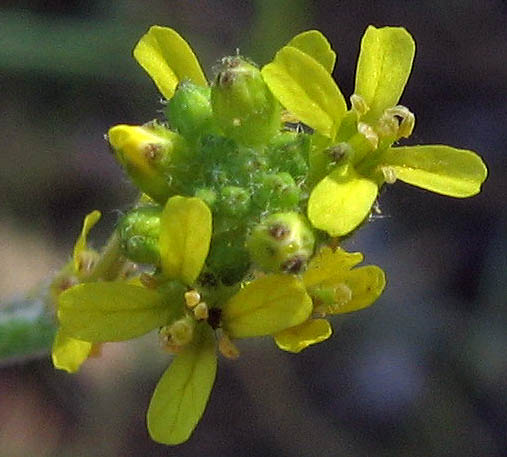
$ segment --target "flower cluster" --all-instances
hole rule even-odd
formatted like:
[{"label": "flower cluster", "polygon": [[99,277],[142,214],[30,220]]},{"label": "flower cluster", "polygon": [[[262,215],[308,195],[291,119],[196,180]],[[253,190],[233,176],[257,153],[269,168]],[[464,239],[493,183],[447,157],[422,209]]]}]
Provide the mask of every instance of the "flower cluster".
[{"label": "flower cluster", "polygon": [[96,211],[87,216],[72,259],[53,286],[60,328],[53,347],[54,366],[74,373],[100,343],[128,340],[157,329],[160,345],[175,357],[157,385],[147,413],[148,430],[155,441],[175,445],[188,439],[203,413],[215,379],[218,352],[232,360],[240,355],[234,339],[271,336],[280,349],[296,353],[331,336],[332,331],[328,316],[356,311],[373,304],[385,287],[384,272],[377,266],[356,266],[364,260],[362,254],[345,252],[339,245],[340,237],[349,236],[370,215],[381,185],[399,180],[453,197],[467,197],[477,193],[488,172],[477,154],[441,145],[395,146],[398,141],[411,135],[416,120],[408,108],[398,104],[411,69],[415,46],[412,38],[404,28],[368,28],[361,43],[354,94],[350,98],[350,109],[332,77],[336,56],[325,37],[315,30],[298,34],[261,69],[239,54],[221,60],[210,85],[189,45],[172,29],[153,25],[134,48],[134,58],[147,71],[165,99],[165,121],[152,121],[142,126],[116,125],[106,135],[114,156],[142,194],[136,205],[119,220],[114,236],[101,254],[87,248],[86,235],[101,215]]}]

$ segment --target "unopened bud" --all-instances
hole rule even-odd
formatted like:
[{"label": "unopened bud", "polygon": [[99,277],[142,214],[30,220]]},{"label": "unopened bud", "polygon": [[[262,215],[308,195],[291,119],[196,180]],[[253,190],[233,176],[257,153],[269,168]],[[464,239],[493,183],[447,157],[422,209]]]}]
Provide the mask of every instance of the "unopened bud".
[{"label": "unopened bud", "polygon": [[172,175],[177,168],[177,163],[182,163],[188,152],[184,138],[162,126],[154,123],[141,126],[117,125],[109,130],[107,137],[116,158],[126,171],[135,184],[144,192],[159,203],[164,203],[170,195],[178,192],[180,181],[177,177]]},{"label": "unopened bud", "polygon": [[190,81],[184,81],[178,85],[173,97],[169,101],[166,109],[166,113],[172,127],[184,136],[187,140],[192,141],[202,135],[215,130],[210,99],[210,88],[195,84]]},{"label": "unopened bud", "polygon": [[144,263],[158,264],[160,260],[159,242],[161,207],[148,207],[136,208],[127,213],[118,223],[118,231],[120,239],[121,247],[126,257],[135,262]]},{"label": "unopened bud", "polygon": [[315,238],[308,224],[302,215],[293,212],[276,213],[269,216],[254,228],[248,238],[246,244],[252,259],[266,272],[281,272],[297,274],[304,270],[308,259],[313,254]]},{"label": "unopened bud", "polygon": [[211,100],[213,112],[219,126],[227,136],[234,139],[239,143],[250,145],[255,145],[265,143],[278,132],[281,126],[281,106],[272,94],[263,80],[259,69],[238,56],[224,58],[222,62],[223,67],[219,73],[211,90]]}]

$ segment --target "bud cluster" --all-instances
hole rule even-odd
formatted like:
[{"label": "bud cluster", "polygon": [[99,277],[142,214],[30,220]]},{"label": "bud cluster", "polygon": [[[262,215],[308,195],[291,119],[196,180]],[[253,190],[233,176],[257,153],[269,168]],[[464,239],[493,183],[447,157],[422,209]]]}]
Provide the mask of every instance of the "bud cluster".
[{"label": "bud cluster", "polygon": [[[282,128],[281,107],[265,83],[258,67],[238,56],[223,58],[213,85],[209,89],[185,79],[180,83],[165,108],[166,122],[151,122],[142,126],[119,125],[109,129],[108,138],[117,159],[139,189],[153,200],[153,205],[132,209],[120,220],[118,228],[124,253],[131,261],[159,265],[158,240],[162,206],[171,195],[195,196],[203,200],[213,213],[213,237],[207,263],[208,268],[222,283],[230,285],[241,281],[253,266],[267,272],[300,273],[313,251],[314,236],[303,215],[308,194],[306,186],[310,141],[308,134]],[[265,239],[266,226],[273,223],[273,217],[281,219],[288,234],[286,239]],[[261,260],[269,250],[276,253],[267,260]]]}]

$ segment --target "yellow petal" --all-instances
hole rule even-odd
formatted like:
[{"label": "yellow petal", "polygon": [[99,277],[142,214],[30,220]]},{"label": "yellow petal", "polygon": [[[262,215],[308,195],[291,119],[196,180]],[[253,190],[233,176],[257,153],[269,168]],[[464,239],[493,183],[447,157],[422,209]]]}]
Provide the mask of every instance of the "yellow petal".
[{"label": "yellow petal", "polygon": [[163,295],[154,290],[127,284],[123,282],[91,282],[77,285],[63,292],[58,298],[58,318],[64,331],[74,338],[95,342],[120,341],[138,337],[158,327],[165,325],[170,321],[172,316],[183,308],[183,285],[179,289],[171,290],[172,296],[168,298],[169,289],[165,290]]},{"label": "yellow petal", "polygon": [[92,347],[92,343],[75,339],[66,334],[64,330],[59,329],[56,334],[52,349],[52,360],[55,367],[71,373],[77,372],[83,362],[85,362],[89,355]]},{"label": "yellow petal", "polygon": [[328,233],[332,236],[344,236],[357,227],[369,214],[377,196],[378,190],[377,184],[372,181],[357,174],[351,166],[345,166],[337,169],[320,181],[312,191],[308,203],[308,217],[313,226]]},{"label": "yellow petal", "polygon": [[75,272],[79,272],[81,265],[81,261],[80,257],[81,253],[87,249],[87,238],[88,234],[95,224],[100,220],[101,214],[99,210],[94,210],[85,217],[83,224],[81,233],[74,246],[73,255],[73,263]]},{"label": "yellow petal", "polygon": [[329,73],[333,72],[336,59],[336,54],[332,49],[328,40],[319,30],[308,30],[297,35],[286,45],[294,47],[307,54],[323,66]]},{"label": "yellow petal", "polygon": [[157,442],[169,445],[175,445],[187,441],[202,415],[205,408],[215,380],[217,361],[214,335],[210,327],[203,323],[194,341],[178,354],[170,366],[163,375],[157,385],[150,403],[147,415],[147,423],[150,436]]},{"label": "yellow petal", "polygon": [[397,104],[401,96],[411,71],[415,50],[415,44],[413,38],[403,27],[392,27],[376,28],[370,25],[364,34],[361,44],[361,49],[357,65],[355,88],[355,93],[361,96],[370,108],[363,119],[364,122],[372,122],[380,117],[384,110]]},{"label": "yellow petal", "polygon": [[348,271],[354,266],[363,261],[363,255],[359,252],[350,253],[338,247],[335,251],[328,247],[323,247],[318,254],[313,257],[308,266],[307,270],[302,277],[307,288],[314,286],[330,278],[340,275],[345,276]]},{"label": "yellow petal", "polygon": [[224,306],[222,312],[222,321],[224,329],[232,338],[240,338],[269,335],[276,333],[290,327],[298,325],[306,320],[312,311],[312,302],[306,291],[302,281],[292,275],[275,274],[262,277],[249,283],[228,301]]},{"label": "yellow petal", "polygon": [[289,352],[298,353],[310,345],[312,345],[323,341],[329,338],[332,333],[332,329],[328,321],[324,319],[310,319],[298,326],[287,329],[275,335],[275,341],[278,347],[281,349]]},{"label": "yellow petal", "polygon": [[[339,314],[353,312],[370,306],[381,294],[385,286],[385,275],[382,269],[373,265],[370,265],[353,269],[346,273],[345,277],[330,278],[323,285],[328,286],[335,287],[337,299],[335,303],[323,308],[328,314]],[[344,301],[343,289],[350,291],[350,295]]]},{"label": "yellow petal", "polygon": [[194,53],[186,41],[176,32],[170,28],[158,26],[152,26],[149,30],[140,40],[137,44],[133,52],[134,56],[137,61],[146,71],[150,76],[163,96],[167,99],[171,98],[179,81],[186,79],[190,80],[196,84],[206,86],[207,82],[199,63]]},{"label": "yellow petal", "polygon": [[270,89],[283,106],[303,122],[325,136],[333,138],[346,112],[346,103],[338,87],[326,69],[309,55],[298,49],[291,46],[286,46],[277,53],[274,60],[262,69],[262,75]]},{"label": "yellow petal", "polygon": [[160,247],[161,262],[163,271],[170,279],[177,279],[190,286],[196,280],[203,266],[209,251],[212,231],[212,215],[208,207],[201,199],[193,197],[191,198],[176,196],[168,200],[163,211],[161,220]]},{"label": "yellow petal", "polygon": [[382,156],[379,167],[388,167],[394,173],[394,177],[408,183],[440,194],[460,198],[470,197],[478,193],[487,176],[487,170],[486,166],[480,157],[472,151],[459,149],[442,145],[420,145],[413,146],[389,148]]}]

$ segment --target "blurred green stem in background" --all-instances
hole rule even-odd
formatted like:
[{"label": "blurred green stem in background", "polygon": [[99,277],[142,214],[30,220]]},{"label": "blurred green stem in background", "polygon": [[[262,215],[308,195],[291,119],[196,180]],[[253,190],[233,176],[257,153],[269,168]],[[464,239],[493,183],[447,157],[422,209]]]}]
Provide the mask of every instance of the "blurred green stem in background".
[{"label": "blurred green stem in background", "polygon": [[255,17],[249,33],[245,35],[245,39],[242,46],[247,52],[246,54],[256,62],[268,62],[273,57],[272,50],[277,49],[286,43],[297,33],[308,28],[314,22],[313,5],[307,0],[255,0]]},{"label": "blurred green stem in background", "polygon": [[50,304],[50,282],[46,281],[37,287],[25,298],[13,300],[7,303],[0,304],[0,365],[14,362],[27,358],[33,358],[41,356],[48,356],[56,330],[56,324]]}]

